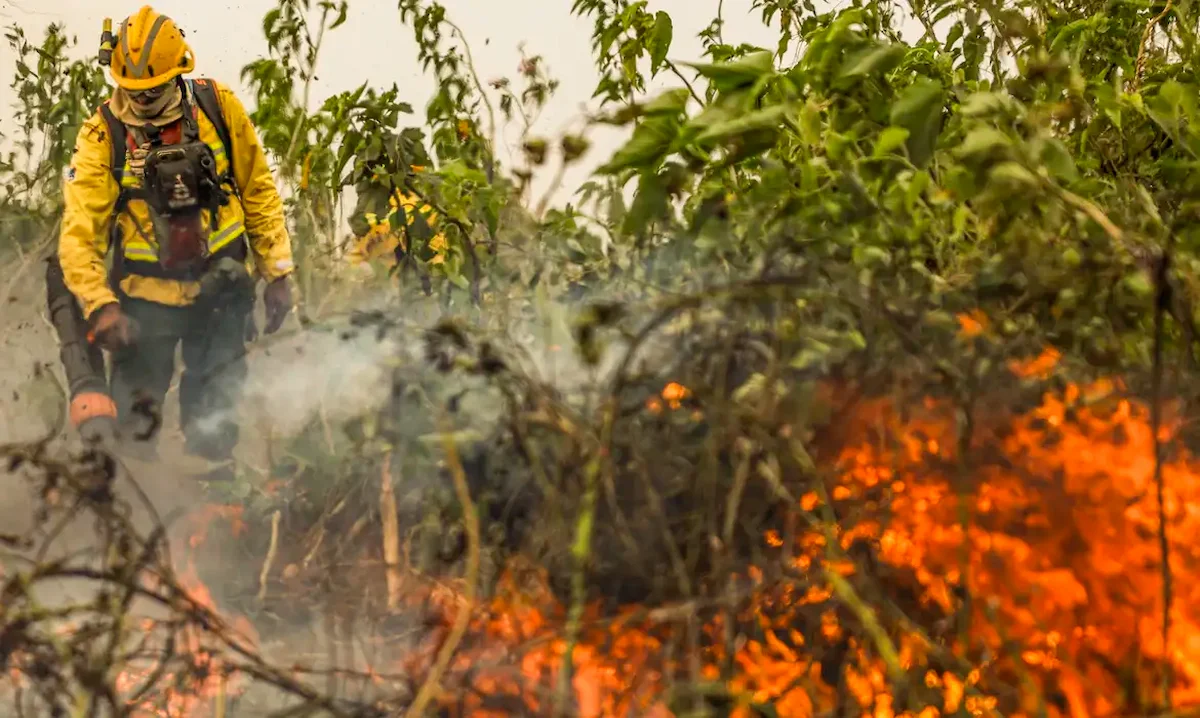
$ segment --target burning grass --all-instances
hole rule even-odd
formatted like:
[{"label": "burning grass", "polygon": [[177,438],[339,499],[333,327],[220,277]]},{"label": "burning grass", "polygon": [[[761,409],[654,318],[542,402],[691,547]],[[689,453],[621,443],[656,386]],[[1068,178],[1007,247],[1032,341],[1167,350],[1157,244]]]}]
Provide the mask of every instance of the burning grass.
[{"label": "burning grass", "polygon": [[[800,528],[790,541],[771,531],[762,540],[787,569],[750,567],[729,600],[624,610],[603,620],[594,614],[574,657],[574,715],[680,715],[691,702],[726,703],[739,715],[812,716],[857,706],[863,715],[1017,715],[1098,716],[1125,714],[1131,704],[1151,705],[1163,680],[1170,675],[1171,699],[1176,707],[1200,707],[1200,594],[1186,578],[1200,571],[1200,480],[1200,460],[1180,449],[1164,469],[1173,550],[1171,570],[1179,589],[1172,606],[1170,652],[1163,648],[1161,580],[1149,418],[1145,407],[1114,395],[1111,383],[1047,394],[1039,407],[1006,423],[978,429],[966,461],[957,454],[953,411],[935,401],[904,411],[885,400],[865,402],[854,411],[849,439],[830,472],[828,502],[817,491],[799,498]],[[456,714],[477,716],[545,713],[562,662],[564,610],[545,590],[532,592],[508,582],[472,623],[477,648],[467,650],[457,662],[476,671],[455,693]],[[486,671],[489,659],[517,667]]]},{"label": "burning grass", "polygon": [[[507,525],[479,501],[479,488],[448,443],[449,473],[463,506],[465,550],[436,573],[414,563],[410,538],[396,550],[405,519],[380,537],[354,521],[345,544],[323,536],[283,546],[262,571],[278,604],[306,599],[304,556],[349,556],[358,573],[330,575],[323,592],[358,595],[350,613],[391,617],[356,639],[376,647],[369,658],[317,670],[324,657],[297,652],[268,661],[259,646],[289,629],[275,625],[267,636],[250,608],[219,607],[201,580],[206,570],[194,560],[217,534],[244,542],[263,530],[240,507],[212,504],[195,512],[184,553],[169,558],[158,536],[140,537],[115,509],[103,460],[93,454],[67,466],[31,450],[8,452],[41,487],[46,518],[84,510],[100,519],[102,551],[87,565],[64,561],[18,564],[5,575],[0,652],[17,701],[104,715],[180,716],[238,715],[239,700],[256,683],[334,716],[407,715],[423,700],[442,716],[754,716],[1114,716],[1153,711],[1168,699],[1178,709],[1200,707],[1200,589],[1191,581],[1200,569],[1200,460],[1175,438],[1182,419],[1163,420],[1158,437],[1170,447],[1160,469],[1171,566],[1163,567],[1152,416],[1115,381],[1046,389],[1034,407],[1018,411],[991,395],[967,412],[946,398],[861,397],[843,382],[829,381],[817,394],[838,407],[826,430],[812,433],[787,417],[748,428],[719,451],[725,493],[712,498],[700,555],[671,510],[644,500],[680,501],[671,484],[650,482],[636,500],[598,484],[596,544],[587,556],[584,593],[561,589],[577,575],[545,560],[530,533],[502,554],[500,578],[490,585],[480,577],[481,534]],[[710,418],[747,421],[714,401],[704,385],[680,376],[638,396],[632,434],[657,440],[656,431],[725,442]],[[677,541],[645,541],[646,556],[628,556],[630,571],[652,564],[681,586],[662,594],[669,581],[638,583],[641,601],[614,601],[604,588],[620,538],[602,535],[613,526],[638,527],[637,505],[654,513]],[[571,416],[530,402],[541,423],[573,441],[554,446],[572,463],[601,453]],[[30,587],[63,576],[91,581],[99,598],[52,611],[38,603]],[[1008,368],[1033,387],[1051,373],[1060,356],[1051,350]],[[132,597],[147,599],[167,612],[154,620],[131,617]],[[617,438],[607,456],[635,465],[642,458]],[[530,510],[550,524],[551,498],[545,494]],[[35,545],[10,536],[11,555],[31,556]],[[979,337],[987,322],[967,317],[962,336]],[[1165,630],[1164,578],[1174,587]],[[615,485],[641,474],[600,474]],[[586,471],[561,485],[586,489]],[[317,560],[307,573],[335,570]]]}]

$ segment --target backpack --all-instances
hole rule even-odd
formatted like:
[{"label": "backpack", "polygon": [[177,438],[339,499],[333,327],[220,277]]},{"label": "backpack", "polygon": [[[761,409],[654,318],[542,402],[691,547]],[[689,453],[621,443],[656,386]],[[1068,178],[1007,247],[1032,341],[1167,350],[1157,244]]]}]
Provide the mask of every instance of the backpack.
[{"label": "backpack", "polygon": [[[125,208],[132,195],[130,190],[121,184],[128,148],[128,129],[113,113],[106,102],[98,108],[107,125],[111,140],[111,172],[119,188],[119,194],[110,219],[110,246],[113,251],[113,266],[110,275],[110,282],[120,297],[119,283],[124,273],[124,256],[120,246],[116,218]],[[189,97],[214,126],[226,154],[228,168],[225,178],[232,188],[234,197],[241,202],[241,192],[233,176],[233,146],[231,136],[224,118],[215,85],[204,77],[186,81],[185,103]],[[191,110],[185,104],[185,111]]]}]

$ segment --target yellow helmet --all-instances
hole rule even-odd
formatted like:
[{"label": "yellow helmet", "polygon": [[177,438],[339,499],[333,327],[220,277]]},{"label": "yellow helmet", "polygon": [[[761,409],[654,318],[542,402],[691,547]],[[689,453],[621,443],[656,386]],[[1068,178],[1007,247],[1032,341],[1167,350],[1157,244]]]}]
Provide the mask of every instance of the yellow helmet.
[{"label": "yellow helmet", "polygon": [[120,26],[109,72],[116,83],[126,90],[135,92],[155,88],[182,74],[193,71],[195,64],[194,56],[181,31],[169,17],[158,13],[148,5],[142,7],[136,14],[125,19]]}]

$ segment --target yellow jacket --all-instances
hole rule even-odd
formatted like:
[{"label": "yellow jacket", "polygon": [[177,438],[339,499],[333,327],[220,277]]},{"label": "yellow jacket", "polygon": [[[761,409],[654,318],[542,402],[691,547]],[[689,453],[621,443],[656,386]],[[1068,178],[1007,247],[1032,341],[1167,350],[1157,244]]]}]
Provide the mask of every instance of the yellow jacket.
[{"label": "yellow jacket", "polygon": [[[401,195],[398,191],[389,201],[391,210],[385,219],[381,221],[371,212],[366,215],[369,229],[347,253],[346,260],[353,265],[359,265],[369,261],[379,261],[389,267],[395,264],[395,251],[398,246],[405,246],[403,234],[390,231],[390,218],[395,214],[397,205],[402,203],[406,214],[407,224],[411,226],[419,199],[411,195]],[[430,264],[441,264],[444,260],[443,253],[446,247],[446,239],[441,233],[437,233],[430,241],[429,245],[436,255],[430,260]],[[420,211],[429,225],[435,228],[437,215],[428,204],[421,205]]]},{"label": "yellow jacket", "polygon": [[[65,206],[58,250],[66,285],[78,299],[85,316],[118,299],[111,286],[105,259],[110,250],[110,222],[120,189],[111,171],[111,141],[104,118],[99,110],[81,127],[64,187]],[[282,203],[256,131],[239,99],[225,85],[207,80],[215,86],[232,144],[232,174],[242,194],[240,203],[236,196],[218,210],[217,229],[209,235],[209,251],[214,253],[237,242],[249,241],[249,258],[258,274],[268,281],[290,274],[294,266]],[[198,282],[148,276],[158,264],[157,249],[153,242],[154,234],[145,201],[133,198],[116,219],[125,267],[119,289],[129,296],[173,306],[187,306],[195,301],[199,288]],[[198,112],[199,138],[214,149],[218,175],[227,171],[230,163],[215,127],[203,112]],[[140,181],[130,172],[128,151],[121,185],[138,188]],[[201,218],[208,227],[209,213],[205,209]]]}]

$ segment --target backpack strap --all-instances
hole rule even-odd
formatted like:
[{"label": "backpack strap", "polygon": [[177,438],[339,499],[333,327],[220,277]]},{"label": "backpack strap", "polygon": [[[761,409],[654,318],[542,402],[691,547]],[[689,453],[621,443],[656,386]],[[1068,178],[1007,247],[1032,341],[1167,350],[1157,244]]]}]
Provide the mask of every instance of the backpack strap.
[{"label": "backpack strap", "polygon": [[220,100],[214,83],[204,77],[188,81],[192,91],[192,95],[195,103],[214,126],[224,148],[229,168],[230,181],[235,195],[240,198],[240,190],[234,177],[232,168],[234,159],[232,139],[222,111]]},{"label": "backpack strap", "polygon": [[[194,103],[208,117],[219,137],[225,150],[227,163],[227,179],[233,195],[242,207],[243,215],[247,214],[244,199],[234,171],[234,148],[230,132],[224,116],[222,107],[215,83],[207,78],[196,78],[188,81]],[[248,233],[239,244],[244,249],[248,250]]]},{"label": "backpack strap", "polygon": [[109,218],[108,227],[112,265],[109,275],[110,286],[120,298],[123,294],[120,288],[120,282],[124,275],[124,259],[120,233],[117,228],[117,217],[125,208],[130,198],[129,192],[122,183],[127,152],[128,132],[126,126],[114,115],[107,99],[98,109],[107,126],[110,140],[110,172],[118,188],[118,197]]},{"label": "backpack strap", "polygon": [[126,126],[116,118],[109,105],[107,100],[98,108],[107,126],[111,142],[111,151],[110,156],[111,172],[116,182],[121,186],[127,150],[128,134]]}]

